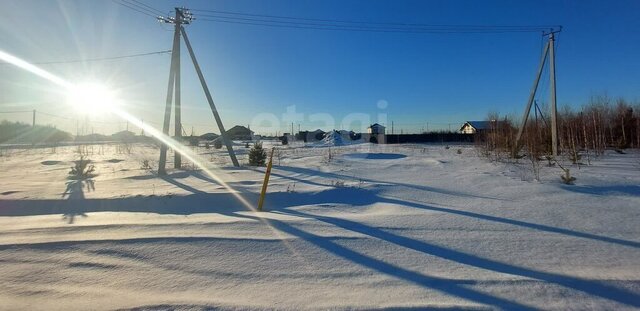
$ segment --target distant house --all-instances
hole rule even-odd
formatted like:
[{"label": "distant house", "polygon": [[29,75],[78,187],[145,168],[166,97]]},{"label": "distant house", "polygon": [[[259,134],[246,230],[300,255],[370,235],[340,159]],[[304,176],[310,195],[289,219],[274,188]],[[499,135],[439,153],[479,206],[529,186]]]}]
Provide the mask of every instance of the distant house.
[{"label": "distant house", "polygon": [[202,135],[201,134],[200,139],[207,141],[212,141],[219,137],[219,135],[215,133],[206,133]]},{"label": "distant house", "polygon": [[254,132],[252,131],[248,128],[243,126],[237,125],[226,131],[227,136],[232,140],[252,140]]},{"label": "distant house", "polygon": [[112,140],[112,138],[108,136],[100,134],[90,134],[86,135],[75,136],[75,141],[89,142],[104,141],[108,141]]},{"label": "distant house", "polygon": [[483,132],[491,128],[493,122],[494,123],[496,122],[494,121],[466,121],[459,131],[463,134],[474,134]]},{"label": "distant house", "polygon": [[133,132],[125,130],[126,131],[121,131],[113,134],[111,135],[112,137],[115,141],[128,142],[135,140],[136,136]]},{"label": "distant house", "polygon": [[323,131],[319,129],[318,129],[314,131],[301,131],[296,134],[296,139],[301,140],[305,142],[316,141],[322,140],[324,137],[326,133]]},{"label": "distant house", "polygon": [[312,138],[312,140],[322,140],[326,134],[326,132],[325,132],[320,129],[316,129],[316,130],[309,133]]},{"label": "distant house", "polygon": [[367,128],[367,133],[369,134],[376,135],[380,134],[384,136],[386,127],[381,125],[377,123],[375,123]]}]

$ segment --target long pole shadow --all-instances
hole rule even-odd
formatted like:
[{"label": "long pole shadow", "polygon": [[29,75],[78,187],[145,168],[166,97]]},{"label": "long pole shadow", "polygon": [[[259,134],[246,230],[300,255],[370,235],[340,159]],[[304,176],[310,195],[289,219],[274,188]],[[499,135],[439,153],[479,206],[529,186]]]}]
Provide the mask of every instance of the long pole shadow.
[{"label": "long pole shadow", "polygon": [[496,222],[528,228],[543,231],[594,240],[627,246],[636,248],[640,248],[640,242],[632,241],[604,236],[560,228],[539,224],[499,217],[481,214],[467,211],[431,206],[405,200],[385,197],[379,197],[381,202],[396,204],[422,209],[447,213]]},{"label": "long pole shadow", "polygon": [[199,195],[207,194],[207,192],[200,190],[186,184],[177,181],[177,180],[170,176],[162,176],[159,178],[166,182],[184,190],[192,193],[193,194],[201,194]]},{"label": "long pole shadow", "polygon": [[[515,310],[535,310],[535,308],[505,299],[470,289],[450,280],[426,275],[399,267],[355,251],[341,245],[328,238],[319,236],[295,227],[283,221],[258,217],[246,216],[263,222],[272,227],[284,232],[300,238],[333,254],[378,272],[413,283],[422,287],[430,288],[447,294],[479,303],[504,309]],[[305,215],[302,212],[298,215]]]},{"label": "long pole shadow", "polygon": [[[545,225],[522,221],[487,215],[466,211],[432,206],[395,198],[376,196],[376,202],[383,202],[407,206],[423,209],[453,214],[517,226],[543,231],[599,241],[637,248],[640,248],[640,242],[632,241],[593,234]],[[303,183],[328,187],[330,185],[325,185],[298,178],[275,173],[271,174],[286,179],[291,179]],[[440,192],[445,193],[438,189],[428,187],[412,186],[424,191]],[[345,177],[341,175],[330,173],[318,173],[334,177]],[[299,168],[288,168],[284,170],[296,172]],[[446,194],[456,195],[456,193],[446,191]],[[313,171],[308,169],[300,169],[304,172]],[[400,186],[408,186],[404,184],[399,183]],[[460,194],[464,196],[470,196],[467,194]],[[277,169],[283,169],[282,166]]]},{"label": "long pole shadow", "polygon": [[353,221],[325,216],[317,216],[297,211],[289,210],[286,212],[292,215],[313,218],[347,230],[353,231],[420,252],[470,266],[497,272],[536,279],[542,281],[559,285],[586,293],[595,296],[615,301],[629,306],[640,307],[640,295],[595,281],[582,279],[575,277],[539,271],[496,261],[480,257],[454,250],[417,240],[412,239],[391,233]]},{"label": "long pole shadow", "polygon": [[[389,182],[370,179],[368,178],[355,178],[368,183],[378,183],[395,185],[422,191],[426,191],[444,194],[445,195],[484,199],[505,201],[507,199],[500,198],[477,195],[463,192],[455,191],[433,187],[397,182]],[[327,178],[342,179],[354,179],[354,177],[330,172],[326,172],[305,168],[286,166],[277,166],[276,169],[311,176],[319,176]],[[302,179],[301,182],[305,182]]]}]

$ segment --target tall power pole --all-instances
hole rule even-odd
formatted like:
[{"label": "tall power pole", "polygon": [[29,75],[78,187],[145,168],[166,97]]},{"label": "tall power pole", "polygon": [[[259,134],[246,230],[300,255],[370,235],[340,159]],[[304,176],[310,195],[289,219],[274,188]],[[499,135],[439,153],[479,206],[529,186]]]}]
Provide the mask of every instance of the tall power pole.
[{"label": "tall power pole", "polygon": [[554,45],[555,39],[554,32],[549,32],[549,59],[550,65],[549,69],[550,73],[550,84],[551,110],[551,123],[552,145],[552,155],[555,159],[558,154],[558,135],[557,116],[556,93],[555,63],[555,50]]},{"label": "tall power pole", "polygon": [[541,57],[540,63],[538,69],[523,116],[520,127],[517,134],[513,152],[513,156],[516,156],[522,146],[521,141],[522,135],[525,129],[530,111],[532,107],[547,57],[549,57],[549,66],[551,98],[551,111],[552,157],[556,158],[558,154],[558,138],[556,92],[555,63],[555,34],[561,31],[561,27],[557,29],[552,29],[548,32],[543,34],[544,36],[548,36],[548,40]]},{"label": "tall power pole", "polygon": [[[175,25],[174,32],[172,52],[169,79],[166,98],[165,112],[163,126],[163,134],[169,136],[169,131],[171,115],[171,108],[174,95],[174,89],[176,92],[176,119],[175,130],[176,136],[180,135],[181,124],[179,124],[180,120],[178,115],[179,107],[178,105],[180,92],[176,88],[180,86],[179,82],[175,82],[179,79],[179,74],[177,73],[180,69],[178,63],[179,63],[180,31],[182,23],[189,23],[191,18],[185,20],[181,8],[175,8],[175,17],[160,18],[160,21],[167,23],[171,23]],[[158,175],[166,175],[166,161],[168,146],[163,143],[160,149],[160,156],[158,170]],[[174,165],[179,164],[175,167],[179,169],[180,159],[179,152],[175,152],[175,158]]]},{"label": "tall power pole", "polygon": [[[211,95],[194,53],[183,25],[189,24],[194,20],[192,15],[186,8],[175,8],[175,16],[171,17],[158,17],[159,21],[167,23],[174,24],[174,32],[172,53],[168,86],[167,91],[163,129],[164,135],[169,135],[170,122],[171,120],[172,102],[175,102],[174,137],[179,141],[182,136],[183,127],[181,123],[181,97],[180,74],[181,69],[180,60],[180,51],[181,37],[183,38],[191,59],[193,63],[204,92],[217,124],[223,141],[226,145],[230,157],[234,166],[239,166],[239,164],[232,147],[232,143],[225,130],[218,112],[215,106]],[[168,146],[165,144],[161,144],[160,157],[158,168],[158,175],[166,175],[166,161]],[[174,161],[174,168],[181,168],[181,156],[179,152],[175,152]]]},{"label": "tall power pole", "polygon": [[[178,8],[175,8],[174,38],[177,38],[177,44],[174,45],[172,52],[175,56],[175,89],[175,112],[174,135],[174,139],[179,142],[181,142],[182,133],[181,114],[181,96],[180,73],[181,69],[180,64],[180,33],[181,25],[186,16],[183,16],[182,9]],[[174,152],[174,168],[181,168],[181,154],[177,152]]]}]

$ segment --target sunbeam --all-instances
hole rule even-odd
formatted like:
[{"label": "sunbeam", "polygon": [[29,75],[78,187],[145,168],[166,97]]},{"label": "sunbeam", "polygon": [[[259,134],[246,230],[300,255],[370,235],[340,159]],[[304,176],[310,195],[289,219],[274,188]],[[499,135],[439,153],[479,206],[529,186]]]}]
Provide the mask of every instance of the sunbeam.
[{"label": "sunbeam", "polygon": [[[211,178],[220,184],[230,193],[246,208],[250,211],[257,212],[257,209],[226,182],[216,174],[204,165],[204,161],[197,156],[194,152],[179,142],[164,134],[148,124],[143,122],[127,112],[119,108],[119,105],[103,105],[105,109],[148,133],[190,161],[205,172]],[[0,51],[0,59],[43,78],[65,88],[69,92],[77,91],[77,85],[68,81],[8,53]],[[280,239],[293,255],[299,258],[303,257],[286,241],[284,233],[272,226],[270,222],[262,217],[257,213],[259,221],[264,224]],[[114,102],[119,99],[113,98]]]},{"label": "sunbeam", "polygon": [[[231,193],[246,207],[250,210],[255,211],[255,208],[222,179],[206,167],[197,155],[180,143],[149,125],[145,123],[110,102],[118,102],[117,98],[110,97],[97,100],[100,103],[108,101],[111,103],[100,104],[100,108],[110,112],[133,124],[139,128],[144,130],[163,143],[180,154],[200,168],[215,181],[219,183]],[[77,102],[69,104],[76,105],[91,105],[95,104],[94,102],[88,103],[83,101],[90,100],[91,95],[86,93],[93,91],[104,89],[97,84],[91,84],[90,87],[83,84],[77,85],[67,81],[51,73],[3,51],[0,51],[0,59],[52,82],[67,89],[70,94],[76,94]],[[107,92],[105,89],[101,94]]]}]

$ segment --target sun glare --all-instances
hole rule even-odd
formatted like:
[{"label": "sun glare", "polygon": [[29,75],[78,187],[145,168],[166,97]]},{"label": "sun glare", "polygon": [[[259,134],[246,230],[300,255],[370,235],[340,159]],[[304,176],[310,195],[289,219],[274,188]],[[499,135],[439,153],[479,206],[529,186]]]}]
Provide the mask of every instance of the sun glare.
[{"label": "sun glare", "polygon": [[117,98],[114,92],[103,84],[93,83],[79,83],[69,88],[67,92],[67,102],[80,113],[94,115],[108,112],[117,106]]}]

